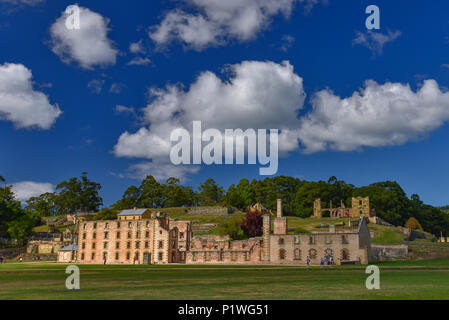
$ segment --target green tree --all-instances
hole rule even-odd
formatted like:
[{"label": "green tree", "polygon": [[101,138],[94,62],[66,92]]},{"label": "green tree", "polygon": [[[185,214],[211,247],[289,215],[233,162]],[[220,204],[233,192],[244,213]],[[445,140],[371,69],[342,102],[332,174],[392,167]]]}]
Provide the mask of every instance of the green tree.
[{"label": "green tree", "polygon": [[58,195],[54,193],[46,193],[37,197],[33,197],[28,200],[25,209],[26,211],[30,211],[38,213],[42,217],[46,217],[58,215],[63,213],[60,204],[60,199]]},{"label": "green tree", "polygon": [[83,172],[80,179],[75,177],[61,183],[56,187],[59,192],[59,198],[62,210],[67,211],[64,213],[71,213],[84,212],[89,213],[98,211],[103,202],[101,197],[99,195],[99,191],[101,188],[100,184],[92,181],[87,178],[87,173]]},{"label": "green tree", "polygon": [[221,225],[218,231],[220,235],[229,235],[232,241],[233,240],[241,240],[245,238],[245,236],[241,228],[241,219],[237,218],[232,218]]},{"label": "green tree", "polygon": [[216,183],[212,178],[208,178],[199,188],[199,192],[198,196],[201,205],[209,206],[207,205],[214,205],[222,203],[224,198],[224,192],[223,188],[216,184]]},{"label": "green tree", "polygon": [[96,220],[115,220],[117,219],[118,211],[113,209],[107,208],[103,208],[97,213],[96,218]]},{"label": "green tree", "polygon": [[19,218],[8,223],[8,229],[7,231],[11,238],[17,240],[18,244],[22,245],[26,244],[28,237],[32,234],[32,230],[40,221],[40,217],[36,213],[29,212],[21,214]]}]

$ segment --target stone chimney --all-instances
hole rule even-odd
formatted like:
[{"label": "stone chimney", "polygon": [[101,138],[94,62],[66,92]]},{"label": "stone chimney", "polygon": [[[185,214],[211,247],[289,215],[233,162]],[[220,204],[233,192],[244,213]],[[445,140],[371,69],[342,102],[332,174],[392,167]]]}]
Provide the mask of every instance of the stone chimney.
[{"label": "stone chimney", "polygon": [[283,217],[282,208],[282,201],[283,200],[279,199],[277,201],[277,218],[281,218]]},{"label": "stone chimney", "polygon": [[274,222],[274,234],[279,234],[284,235],[288,233],[287,220],[287,219],[283,217],[282,206],[282,200],[278,198],[277,203],[277,216]]}]

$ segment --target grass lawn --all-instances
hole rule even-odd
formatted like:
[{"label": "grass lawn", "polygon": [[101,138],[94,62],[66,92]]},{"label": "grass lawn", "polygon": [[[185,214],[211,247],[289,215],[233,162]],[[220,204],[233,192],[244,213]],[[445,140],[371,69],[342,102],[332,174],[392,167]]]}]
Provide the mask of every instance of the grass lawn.
[{"label": "grass lawn", "polygon": [[65,266],[52,263],[27,263],[21,264],[9,263],[0,265],[0,299],[449,299],[449,259],[436,259],[436,260],[392,262],[378,264],[381,270],[380,277],[381,289],[370,291],[365,288],[365,281],[367,277],[364,266],[346,266],[330,268],[314,268],[263,266],[183,266],[179,265],[161,266],[80,266],[81,274],[81,291],[69,291],[65,289]]}]

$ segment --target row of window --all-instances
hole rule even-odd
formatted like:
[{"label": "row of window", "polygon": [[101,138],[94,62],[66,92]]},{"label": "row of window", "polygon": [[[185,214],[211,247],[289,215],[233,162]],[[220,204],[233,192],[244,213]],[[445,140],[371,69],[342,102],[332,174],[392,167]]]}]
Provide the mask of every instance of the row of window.
[{"label": "row of window", "polygon": [[[133,259],[133,260],[138,261],[140,257],[140,256],[139,252],[135,252]],[[163,252],[159,252],[158,255],[158,260],[161,261],[163,260]],[[80,257],[81,261],[85,261],[86,259],[85,253],[81,253]],[[126,260],[131,260],[131,254],[130,252],[126,252]],[[115,260],[120,260],[120,254],[121,253],[117,252],[115,254]],[[95,253],[91,253],[91,261],[94,261],[96,257],[96,255]],[[107,252],[104,252],[103,255],[103,260],[107,260]],[[148,254],[149,256],[149,253],[145,253]]]},{"label": "row of window", "polygon": [[[207,252],[201,253],[197,252],[193,252],[192,255],[192,257],[193,261],[197,261],[200,254],[204,255],[203,256],[203,261],[212,261],[212,257],[213,257],[211,252]],[[237,261],[238,255],[238,253],[236,252],[231,252],[231,260],[233,261]],[[222,252],[218,252],[218,256],[217,257],[218,261],[223,261],[224,255],[224,253]],[[249,257],[249,253],[245,252],[243,254],[242,252],[245,261],[249,261],[250,255]]]},{"label": "row of window", "polygon": [[[108,229],[109,228],[109,224],[108,222],[104,224],[104,229]],[[146,221],[146,227],[149,228],[150,226],[150,220]],[[97,229],[98,224],[95,222],[93,225],[93,229]],[[121,226],[121,222],[118,221],[117,224],[117,228],[120,228]],[[128,222],[128,228],[132,228],[132,222]],[[87,229],[87,223],[84,223],[83,228],[83,229]],[[137,227],[140,227],[141,223],[140,221],[138,222],[137,223]]]},{"label": "row of window", "polygon": [[[309,236],[309,240],[308,244],[316,244],[316,240],[315,236]],[[342,234],[341,239],[342,244],[347,244],[349,243],[346,236]],[[332,237],[330,236],[326,236],[325,239],[325,244],[332,244]],[[285,243],[285,239],[283,238],[279,238],[278,243],[280,245],[284,245]],[[295,237],[295,239],[294,243],[297,244],[301,244],[299,235],[298,237]]]},{"label": "row of window", "polygon": [[[350,260],[349,250],[346,249],[342,249],[341,254],[341,260]],[[294,251],[294,260],[302,260],[302,253],[300,249],[296,248]],[[310,259],[316,259],[318,255],[318,253],[316,249],[311,249],[308,251],[308,255]],[[333,257],[334,253],[332,249],[329,248],[324,250],[323,258],[327,256],[328,257]],[[285,260],[286,258],[286,250],[284,249],[280,249],[279,252],[279,259],[281,260]]]},{"label": "row of window", "polygon": [[[141,232],[139,231],[137,231],[135,235],[135,238],[138,239],[141,237]],[[104,239],[109,239],[109,232],[104,232]],[[180,231],[179,236],[179,237],[181,241],[184,237],[184,233]],[[121,232],[117,232],[116,235],[116,239],[120,239],[121,237]],[[151,232],[147,231],[145,233],[145,238],[149,238],[150,237],[150,233]],[[130,232],[127,233],[127,238],[130,239],[132,238],[132,233]],[[97,234],[95,231],[92,235],[92,238],[95,239],[97,238]],[[87,233],[84,232],[83,235],[83,240],[86,240],[87,238]]]},{"label": "row of window", "polygon": [[[158,249],[163,249],[164,247],[164,242],[162,241],[158,241]],[[135,249],[140,249],[140,241],[136,241],[138,242],[135,242]],[[104,242],[103,245],[103,249],[108,249],[109,244],[108,242]],[[145,249],[149,248],[149,241],[145,241],[144,244]],[[115,247],[115,249],[120,249],[120,242],[116,242]],[[129,240],[126,245],[127,245],[127,249],[131,249],[131,243]],[[96,249],[96,244],[97,243],[93,242],[91,247],[92,249]],[[82,243],[82,249],[86,249],[86,243]]]}]

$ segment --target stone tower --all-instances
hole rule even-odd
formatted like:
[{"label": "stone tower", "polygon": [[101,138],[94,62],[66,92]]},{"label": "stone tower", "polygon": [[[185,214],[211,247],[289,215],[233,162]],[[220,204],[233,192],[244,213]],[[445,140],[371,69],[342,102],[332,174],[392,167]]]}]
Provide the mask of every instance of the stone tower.
[{"label": "stone tower", "polygon": [[313,207],[314,218],[322,218],[321,203],[321,199],[316,199],[314,202],[314,209]]},{"label": "stone tower", "polygon": [[369,218],[370,216],[370,208],[369,197],[355,197],[357,198],[352,198],[352,217],[359,217],[363,216]]},{"label": "stone tower", "polygon": [[263,257],[261,260],[265,261],[269,261],[270,259],[270,243],[271,223],[271,215],[269,214],[264,214],[263,217]]},{"label": "stone tower", "polygon": [[282,208],[282,201],[283,200],[279,199],[277,201],[277,216],[274,222],[274,234],[280,234],[284,235],[287,234],[288,227],[287,226],[287,219],[283,217]]}]

